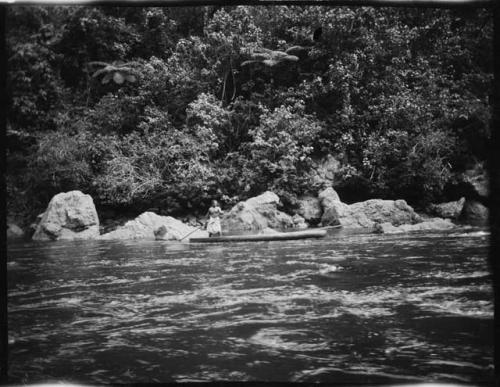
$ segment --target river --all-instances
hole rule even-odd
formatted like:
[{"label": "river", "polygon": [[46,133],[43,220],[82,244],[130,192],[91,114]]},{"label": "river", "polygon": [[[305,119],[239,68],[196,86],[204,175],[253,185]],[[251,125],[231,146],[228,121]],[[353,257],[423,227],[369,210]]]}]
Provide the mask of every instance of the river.
[{"label": "river", "polygon": [[189,244],[148,241],[97,241],[20,243],[8,245],[9,378],[14,383],[61,381],[84,383],[178,382],[211,380],[373,383],[425,382],[491,382],[493,378],[493,299],[492,278],[487,260],[489,233],[484,230],[457,231],[393,236],[336,232],[321,240],[219,244]]}]

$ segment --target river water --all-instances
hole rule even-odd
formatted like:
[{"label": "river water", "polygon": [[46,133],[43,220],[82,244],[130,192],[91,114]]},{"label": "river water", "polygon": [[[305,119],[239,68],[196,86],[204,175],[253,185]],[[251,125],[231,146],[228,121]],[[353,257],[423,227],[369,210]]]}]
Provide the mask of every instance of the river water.
[{"label": "river water", "polygon": [[176,382],[213,380],[378,383],[423,382],[491,382],[493,377],[493,300],[492,279],[487,261],[489,235],[485,230],[462,231],[396,236],[335,232],[321,240],[219,244],[189,244],[148,241],[94,241],[10,244],[8,248],[9,375],[12,383],[59,381],[82,383]]}]

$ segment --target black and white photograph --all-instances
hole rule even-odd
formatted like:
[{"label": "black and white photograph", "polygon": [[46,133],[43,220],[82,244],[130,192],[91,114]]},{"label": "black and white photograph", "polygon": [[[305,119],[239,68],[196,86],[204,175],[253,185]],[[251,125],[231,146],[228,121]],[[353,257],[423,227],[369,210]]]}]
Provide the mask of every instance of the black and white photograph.
[{"label": "black and white photograph", "polygon": [[405,1],[314,4],[229,4],[176,2],[166,3],[34,3],[5,4],[5,148],[7,380],[10,385],[59,384],[93,385],[147,383],[222,382],[282,382],[363,385],[493,385],[496,381],[494,362],[494,277],[491,252],[493,205],[491,163],[495,96],[494,11],[487,1],[437,0],[421,7]]}]

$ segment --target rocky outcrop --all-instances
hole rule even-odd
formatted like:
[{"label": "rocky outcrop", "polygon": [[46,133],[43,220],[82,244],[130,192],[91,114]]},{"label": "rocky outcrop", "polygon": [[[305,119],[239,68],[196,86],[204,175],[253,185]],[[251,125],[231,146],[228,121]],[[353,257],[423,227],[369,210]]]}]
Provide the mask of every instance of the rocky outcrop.
[{"label": "rocky outcrop", "polygon": [[456,226],[448,219],[437,218],[433,218],[420,223],[412,224],[406,224],[395,226],[389,222],[380,223],[376,223],[374,229],[377,233],[394,234],[405,233],[419,231],[431,231],[448,230],[453,228]]},{"label": "rocky outcrop", "polygon": [[17,225],[13,223],[7,223],[7,240],[12,240],[21,239],[25,238],[25,234],[23,230]]},{"label": "rocky outcrop", "polygon": [[273,193],[268,191],[258,196],[251,198],[243,202],[239,202],[228,212],[223,216],[221,224],[224,232],[230,231],[261,230],[269,227],[277,229],[290,228],[295,225],[291,216],[280,211],[277,208],[280,203],[279,197]]},{"label": "rocky outcrop", "polygon": [[489,212],[488,208],[478,201],[472,200],[466,200],[459,218],[460,221],[474,225],[481,226],[486,226],[488,223]]},{"label": "rocky outcrop", "polygon": [[388,222],[396,226],[404,224],[413,224],[421,221],[420,216],[403,200],[392,200],[373,199],[340,207],[340,222],[343,227],[372,227],[377,223],[383,223]]},{"label": "rocky outcrop", "polygon": [[323,214],[321,218],[321,224],[324,226],[331,226],[340,225],[346,228],[371,228],[377,223],[384,223],[388,222],[396,226],[403,224],[411,224],[420,222],[422,218],[403,200],[391,200],[373,199],[351,204],[346,204],[340,201],[338,194],[331,186],[319,193],[318,197],[323,208]]},{"label": "rocky outcrop", "polygon": [[315,225],[319,223],[321,219],[323,212],[320,199],[312,196],[304,196],[298,200],[298,209],[297,213],[302,217],[310,224]]},{"label": "rocky outcrop", "polygon": [[95,206],[91,196],[75,190],[69,192],[56,194],[51,200],[38,225],[32,238],[34,240],[63,240],[86,239],[96,239],[99,235],[99,221]]},{"label": "rocky outcrop", "polygon": [[341,202],[336,191],[331,187],[327,187],[317,195],[320,202],[322,209],[321,226],[332,226],[340,224],[339,213],[338,208],[346,205]]},{"label": "rocky outcrop", "polygon": [[339,196],[332,187],[328,187],[318,195],[323,211],[321,223],[323,226],[340,225],[346,228],[372,228],[377,223],[389,223],[393,225],[410,224],[416,223],[421,221],[420,216],[403,200],[389,200],[373,199],[348,205],[340,201]]},{"label": "rocky outcrop", "polygon": [[460,215],[463,209],[465,202],[465,197],[463,197],[457,201],[450,202],[438,204],[431,204],[429,210],[434,214],[442,218],[457,219]]},{"label": "rocky outcrop", "polygon": [[122,226],[111,232],[101,235],[99,239],[147,239],[152,240],[156,239],[161,240],[180,240],[190,234],[184,241],[188,241],[192,237],[208,237],[208,233],[204,230],[198,229],[185,224],[179,220],[169,216],[161,216],[151,212],[144,212],[136,218],[127,222]]}]

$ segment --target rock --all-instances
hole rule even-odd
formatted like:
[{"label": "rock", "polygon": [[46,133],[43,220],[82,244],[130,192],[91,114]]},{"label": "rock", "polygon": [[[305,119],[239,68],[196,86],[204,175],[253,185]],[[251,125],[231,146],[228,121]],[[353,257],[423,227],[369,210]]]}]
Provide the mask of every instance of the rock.
[{"label": "rock", "polygon": [[261,230],[268,227],[280,229],[293,227],[294,224],[291,216],[278,210],[277,207],[280,203],[279,197],[274,193],[267,191],[261,195],[251,198],[246,201],[238,203],[228,212],[223,215],[221,223],[223,231]]},{"label": "rock", "polygon": [[334,202],[332,207],[337,211],[339,224],[346,228],[372,228],[377,223],[384,223],[388,222],[396,226],[403,224],[412,224],[420,222],[423,219],[403,200],[392,200],[373,199],[356,203],[349,205],[339,202]]},{"label": "rock", "polygon": [[[330,206],[325,209],[322,216],[320,225],[325,226],[335,226],[340,225],[339,213],[338,212],[336,206]],[[338,202],[342,205],[343,203]]]},{"label": "rock", "polygon": [[324,208],[336,202],[340,202],[340,198],[336,191],[332,187],[328,187],[321,191],[318,195],[318,200],[319,200],[322,207]]},{"label": "rock", "polygon": [[488,224],[489,211],[488,208],[479,202],[474,200],[466,200],[459,218],[463,222],[479,226],[484,226]]},{"label": "rock", "polygon": [[332,187],[328,187],[319,193],[318,198],[323,209],[323,214],[321,220],[322,226],[331,226],[340,225],[346,228],[372,228],[377,223],[384,223],[388,222],[396,226],[403,224],[412,224],[422,221],[421,217],[403,200],[394,200],[371,199],[366,201],[354,203],[350,205],[341,202],[337,193]]},{"label": "rock", "polygon": [[7,240],[24,239],[25,235],[24,231],[17,225],[13,223],[8,223],[7,226]]},{"label": "rock", "polygon": [[463,197],[457,201],[450,202],[438,204],[431,204],[430,209],[432,213],[442,218],[457,219],[460,215],[464,206],[465,201],[465,197]]},{"label": "rock", "polygon": [[308,225],[303,217],[297,214],[292,217],[292,220],[294,224],[294,228],[300,229],[304,229],[308,228]]},{"label": "rock", "polygon": [[332,187],[328,187],[322,191],[318,195],[318,199],[322,208],[322,212],[321,223],[322,226],[332,226],[340,224],[339,215],[339,208],[343,208],[348,205],[346,205],[340,201],[339,195],[337,193]]},{"label": "rock", "polygon": [[60,193],[54,196],[49,203],[47,209],[44,213],[40,222],[37,227],[32,239],[35,240],[63,240],[86,239],[93,239],[99,237],[99,221],[95,206],[91,196],[84,194],[80,191],[76,190],[64,193]]},{"label": "rock", "polygon": [[304,220],[311,224],[317,224],[320,222],[323,212],[321,204],[320,199],[312,196],[306,196],[299,199],[298,202],[299,207],[298,212],[299,215],[304,218]]},{"label": "rock", "polygon": [[256,208],[260,208],[269,205],[274,207],[272,208],[275,208],[281,204],[279,197],[274,193],[270,191],[266,191],[266,192],[258,196],[248,199],[245,203],[252,206]]},{"label": "rock", "polygon": [[144,212],[136,218],[127,222],[122,226],[111,232],[101,235],[99,239],[103,239],[107,240],[114,239],[145,239],[152,240],[156,239],[161,240],[180,240],[191,232],[193,233],[182,240],[187,241],[192,237],[208,237],[208,233],[204,230],[196,230],[196,228],[185,224],[179,220],[169,216],[161,216],[151,212]]},{"label": "rock", "polygon": [[395,226],[389,222],[380,223],[376,223],[374,227],[375,232],[388,234],[392,234],[405,233],[419,231],[429,231],[448,230],[453,228],[456,226],[448,219],[437,218],[433,218],[426,221],[414,224],[404,224],[399,226]]}]

